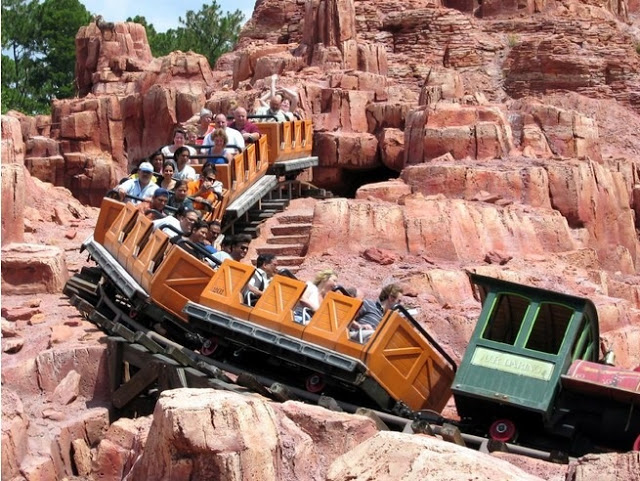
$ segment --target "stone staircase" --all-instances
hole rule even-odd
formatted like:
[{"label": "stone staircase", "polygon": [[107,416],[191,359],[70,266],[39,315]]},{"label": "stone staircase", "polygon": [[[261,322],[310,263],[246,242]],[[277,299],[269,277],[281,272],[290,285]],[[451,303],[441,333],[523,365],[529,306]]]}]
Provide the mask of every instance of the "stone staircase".
[{"label": "stone staircase", "polygon": [[265,244],[257,248],[257,254],[274,254],[277,258],[279,268],[284,268],[289,269],[292,273],[296,273],[303,262],[307,252],[308,244],[312,226],[313,214],[308,214],[296,212],[288,213],[285,212],[277,217],[278,223],[271,226],[270,233]]}]

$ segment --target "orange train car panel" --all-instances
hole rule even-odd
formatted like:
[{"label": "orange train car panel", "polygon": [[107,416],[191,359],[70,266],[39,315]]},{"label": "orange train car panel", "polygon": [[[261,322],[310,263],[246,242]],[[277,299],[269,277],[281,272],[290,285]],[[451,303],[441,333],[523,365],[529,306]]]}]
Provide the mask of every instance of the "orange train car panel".
[{"label": "orange train car panel", "polygon": [[250,144],[244,152],[246,166],[245,167],[248,173],[248,180],[251,185],[258,177],[258,167],[256,151],[254,144]]},{"label": "orange train car panel", "polygon": [[105,235],[107,231],[111,226],[122,210],[124,208],[125,204],[117,200],[105,197],[102,201],[99,214],[93,234],[94,238],[99,244],[104,245]]},{"label": "orange train car panel", "polygon": [[108,252],[116,259],[118,250],[128,233],[133,226],[138,214],[136,206],[131,203],[126,203],[124,207],[106,232],[103,245]]},{"label": "orange train car panel", "polygon": [[336,350],[338,340],[345,331],[348,331],[348,326],[359,310],[362,303],[361,299],[352,298],[336,292],[329,292],[325,297],[319,309],[315,313],[305,330],[303,336],[304,340],[321,345],[330,349]]},{"label": "orange train car panel", "polygon": [[133,261],[128,269],[133,278],[138,282],[145,291],[149,292],[151,280],[152,277],[164,257],[167,248],[169,244],[169,236],[161,230],[156,230],[151,233],[147,241]]},{"label": "orange train car panel", "polygon": [[293,317],[293,310],[300,298],[306,287],[304,282],[279,275],[275,275],[251,312],[249,320],[269,328],[300,338],[304,329],[303,325],[295,323]]},{"label": "orange train car panel", "polygon": [[117,261],[131,274],[131,268],[136,258],[153,228],[152,221],[143,215],[139,214],[134,225],[124,241],[120,246],[117,253]]},{"label": "orange train car panel", "polygon": [[292,151],[298,156],[304,151],[303,138],[303,121],[299,120],[292,122],[293,128]]},{"label": "orange train car panel", "polygon": [[304,151],[311,155],[313,144],[313,124],[311,120],[308,119],[304,120],[303,135],[304,139],[303,141],[304,147]]},{"label": "orange train car panel", "polygon": [[395,311],[391,311],[382,321],[367,352],[366,359],[371,374],[395,399],[402,399],[412,410],[429,409],[441,412],[451,395],[450,387],[455,374],[452,368],[413,327],[410,321]]},{"label": "orange train car panel", "polygon": [[248,180],[247,175],[244,164],[244,158],[242,154],[237,154],[233,159],[231,164],[233,172],[232,175],[233,179],[232,186],[232,198],[236,198],[245,188],[247,185]]},{"label": "orange train car panel", "polygon": [[261,135],[257,143],[257,157],[259,164],[258,169],[266,171],[268,169],[269,161],[269,149],[267,136]]},{"label": "orange train car panel", "polygon": [[280,146],[279,144],[280,152],[279,157],[284,160],[287,160],[291,158],[295,155],[293,146],[292,129],[292,122],[281,122],[278,124],[280,127]]},{"label": "orange train car panel", "polygon": [[152,278],[149,292],[153,301],[183,320],[187,321],[187,317],[182,311],[188,299],[196,302],[200,302],[200,295],[210,281],[214,273],[213,269],[176,245],[168,254]]},{"label": "orange train car panel", "polygon": [[232,185],[231,165],[227,164],[217,164],[216,167],[216,179],[220,181],[225,189],[230,190]]},{"label": "orange train car panel", "polygon": [[262,138],[266,139],[268,150],[268,162],[271,164],[283,159],[279,158],[280,146],[280,129],[278,123],[270,122],[261,122],[256,124],[260,131]]},{"label": "orange train car panel", "polygon": [[201,294],[200,303],[224,313],[245,319],[249,317],[248,316],[252,308],[242,303],[243,291],[247,283],[251,278],[254,272],[254,268],[250,265],[244,264],[231,260],[225,260],[210,280]]},{"label": "orange train car panel", "polygon": [[562,384],[569,390],[586,394],[604,397],[616,400],[620,402],[634,404],[640,407],[640,372],[632,371],[614,366],[610,366],[582,360],[577,360],[572,363],[567,374],[562,376]]}]

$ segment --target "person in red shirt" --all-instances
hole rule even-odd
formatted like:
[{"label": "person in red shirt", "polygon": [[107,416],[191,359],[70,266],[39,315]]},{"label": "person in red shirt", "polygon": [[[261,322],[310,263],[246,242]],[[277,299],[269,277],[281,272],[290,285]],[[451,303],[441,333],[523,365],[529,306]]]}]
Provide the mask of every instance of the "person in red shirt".
[{"label": "person in red shirt", "polygon": [[261,135],[258,127],[247,119],[247,111],[242,107],[237,107],[234,112],[234,121],[228,126],[234,129],[240,131],[246,143],[253,143],[257,142]]}]

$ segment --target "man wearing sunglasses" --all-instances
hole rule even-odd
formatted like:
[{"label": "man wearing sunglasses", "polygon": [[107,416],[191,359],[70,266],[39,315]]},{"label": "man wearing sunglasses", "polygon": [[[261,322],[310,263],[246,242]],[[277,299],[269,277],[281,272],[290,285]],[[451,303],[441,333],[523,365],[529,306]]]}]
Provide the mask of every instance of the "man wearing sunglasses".
[{"label": "man wearing sunglasses", "polygon": [[216,200],[222,200],[222,194],[223,184],[216,179],[216,171],[214,165],[208,164],[203,168],[199,179],[195,181],[189,182],[187,195],[194,198],[194,208],[197,210],[201,210],[205,209],[204,203],[214,204]]}]

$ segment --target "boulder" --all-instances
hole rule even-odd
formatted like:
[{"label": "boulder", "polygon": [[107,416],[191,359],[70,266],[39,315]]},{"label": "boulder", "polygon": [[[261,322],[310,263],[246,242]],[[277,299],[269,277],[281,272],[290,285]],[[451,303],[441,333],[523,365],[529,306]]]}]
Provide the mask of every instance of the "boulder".
[{"label": "boulder", "polygon": [[27,432],[29,424],[28,416],[25,412],[19,395],[7,386],[3,386],[2,393],[3,397],[2,402],[2,479],[12,479],[20,474],[20,464],[28,452],[28,437]]},{"label": "boulder", "polygon": [[625,453],[616,453],[596,455],[588,455],[578,459],[576,463],[570,466],[571,475],[571,479],[577,481],[585,481],[595,479],[637,479],[640,468],[640,458],[637,452],[629,452]]},{"label": "boulder", "polygon": [[529,474],[507,462],[469,449],[428,436],[420,435],[411,435],[387,431],[382,431],[339,458],[331,465],[327,477],[327,481],[343,481],[357,479],[375,479],[396,480],[427,479],[439,481],[478,479],[494,479],[518,481],[539,481],[543,479]]},{"label": "boulder", "polygon": [[5,294],[28,294],[45,292],[54,293],[61,291],[68,277],[67,269],[63,250],[57,247],[32,244],[10,244],[2,248],[2,288]]},{"label": "boulder", "polygon": [[227,392],[208,389],[179,389],[163,392],[156,405],[144,452],[124,479],[145,479],[149,481],[163,479],[214,479],[309,480],[324,479],[329,463],[375,433],[374,423],[367,418],[329,412],[321,408],[301,405],[295,407],[276,407],[256,397],[249,397]]},{"label": "boulder", "polygon": [[506,157],[511,151],[513,147],[511,128],[502,110],[496,106],[467,106],[443,101],[429,107],[423,107],[409,112],[405,132],[405,165],[425,162],[449,152],[456,159],[470,159],[487,160]]},{"label": "boulder", "polygon": [[378,199],[381,201],[396,203],[400,203],[401,199],[410,194],[411,194],[411,187],[400,180],[391,180],[383,182],[366,184],[358,189],[355,196],[356,199],[371,200]]},{"label": "boulder", "polygon": [[323,132],[315,134],[314,139],[314,154],[318,156],[321,160],[320,167],[338,167],[342,169],[353,170],[365,170],[374,168],[380,165],[378,154],[378,142],[375,136],[371,134],[359,133],[340,132]]}]

